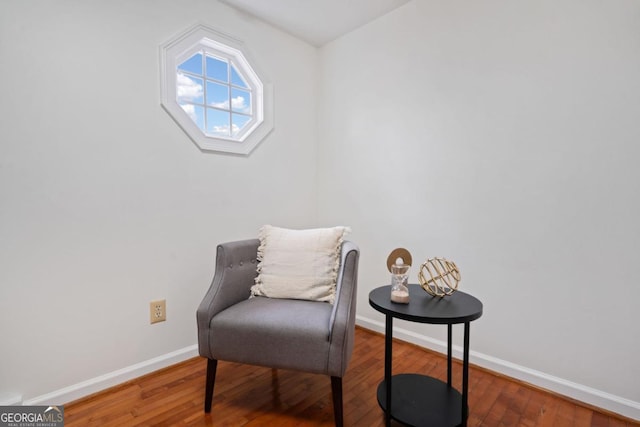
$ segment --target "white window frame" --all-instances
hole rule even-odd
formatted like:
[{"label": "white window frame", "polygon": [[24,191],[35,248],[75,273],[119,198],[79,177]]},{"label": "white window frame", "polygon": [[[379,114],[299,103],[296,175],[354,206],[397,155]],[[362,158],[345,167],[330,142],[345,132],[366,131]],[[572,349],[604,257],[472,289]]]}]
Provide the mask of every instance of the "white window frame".
[{"label": "white window frame", "polygon": [[[161,102],[163,107],[176,122],[201,150],[223,152],[248,155],[273,129],[273,87],[256,68],[254,61],[249,61],[246,49],[240,41],[203,25],[197,25],[161,46],[160,52],[161,62]],[[177,102],[177,82],[178,66],[197,53],[205,53],[224,58],[234,65],[246,80],[251,89],[252,118],[237,135],[224,136],[204,133]]]}]

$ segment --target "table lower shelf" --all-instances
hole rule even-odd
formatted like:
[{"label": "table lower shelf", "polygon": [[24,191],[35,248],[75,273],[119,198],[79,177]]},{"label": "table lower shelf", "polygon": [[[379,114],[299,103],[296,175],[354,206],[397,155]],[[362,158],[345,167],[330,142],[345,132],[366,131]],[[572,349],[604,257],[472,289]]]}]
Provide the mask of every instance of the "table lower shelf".
[{"label": "table lower shelf", "polygon": [[[392,387],[391,418],[404,424],[417,427],[426,426],[441,427],[449,427],[461,425],[462,415],[462,396],[457,390],[434,378],[417,374],[399,374],[392,376],[391,383]],[[378,403],[386,413],[386,383],[384,379],[379,385],[377,391]]]}]

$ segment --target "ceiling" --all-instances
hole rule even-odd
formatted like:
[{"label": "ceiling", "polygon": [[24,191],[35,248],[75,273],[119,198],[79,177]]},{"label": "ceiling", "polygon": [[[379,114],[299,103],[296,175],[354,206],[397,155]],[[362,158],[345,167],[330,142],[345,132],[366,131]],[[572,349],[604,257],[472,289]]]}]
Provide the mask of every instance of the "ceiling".
[{"label": "ceiling", "polygon": [[410,0],[219,0],[235,8],[248,13],[285,31],[315,46],[321,46],[407,3]]}]

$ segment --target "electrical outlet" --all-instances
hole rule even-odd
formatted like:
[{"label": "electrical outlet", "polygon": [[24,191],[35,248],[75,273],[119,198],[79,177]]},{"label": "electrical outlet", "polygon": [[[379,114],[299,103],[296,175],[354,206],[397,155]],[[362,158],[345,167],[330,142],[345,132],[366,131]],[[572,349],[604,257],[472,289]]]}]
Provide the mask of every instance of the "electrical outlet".
[{"label": "electrical outlet", "polygon": [[159,300],[151,301],[150,306],[150,322],[151,324],[159,322],[166,321],[166,300],[162,299],[164,300]]}]

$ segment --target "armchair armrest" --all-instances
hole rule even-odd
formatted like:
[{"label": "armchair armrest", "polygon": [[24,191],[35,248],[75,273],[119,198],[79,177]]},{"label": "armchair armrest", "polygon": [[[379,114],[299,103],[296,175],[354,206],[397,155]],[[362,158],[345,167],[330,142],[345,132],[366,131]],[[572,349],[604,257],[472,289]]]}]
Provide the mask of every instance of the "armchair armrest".
[{"label": "armchair armrest", "polygon": [[354,338],[356,303],[359,249],[353,242],[345,241],[342,246],[341,255],[341,263],[337,282],[336,297],[330,320],[330,350],[328,370],[331,376],[343,377],[350,360],[354,344]]},{"label": "armchair armrest", "polygon": [[259,239],[251,239],[226,243],[218,245],[217,249],[215,273],[210,287],[199,306],[196,315],[197,319],[199,352],[201,356],[210,358],[209,335],[208,331],[211,320],[216,314],[250,296],[250,289],[257,275],[257,251],[259,244]]}]

